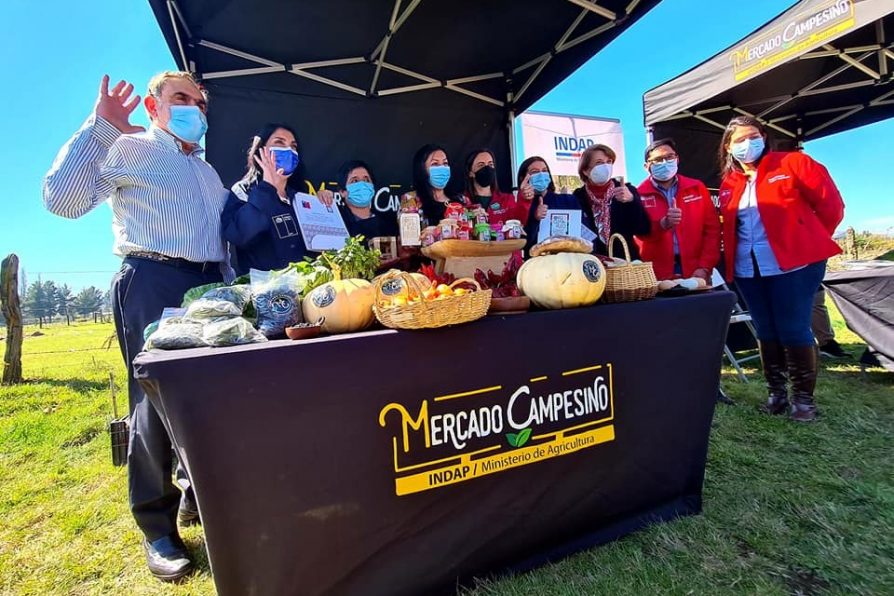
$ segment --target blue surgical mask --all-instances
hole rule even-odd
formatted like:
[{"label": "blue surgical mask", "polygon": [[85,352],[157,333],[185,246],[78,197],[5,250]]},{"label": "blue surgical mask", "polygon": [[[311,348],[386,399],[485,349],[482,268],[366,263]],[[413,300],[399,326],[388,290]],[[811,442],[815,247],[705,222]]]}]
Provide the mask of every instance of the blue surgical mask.
[{"label": "blue surgical mask", "polygon": [[754,163],[763,153],[765,148],[765,143],[762,137],[743,140],[737,143],[732,144],[730,154],[741,163],[748,164]]},{"label": "blue surgical mask", "polygon": [[677,175],[678,167],[678,160],[676,159],[653,164],[650,167],[651,174],[654,179],[660,182],[665,182],[671,180]]},{"label": "blue surgical mask", "polygon": [[443,165],[441,166],[431,166],[429,169],[429,181],[432,187],[436,189],[444,189],[449,181],[451,171],[449,165]]},{"label": "blue surgical mask", "polygon": [[537,193],[544,193],[548,188],[551,182],[551,177],[548,172],[542,171],[544,172],[538,172],[530,176],[530,183],[536,194]]},{"label": "blue surgical mask", "polygon": [[299,153],[290,147],[270,147],[269,149],[275,161],[276,168],[283,170],[283,174],[287,176],[291,175],[297,168],[300,161]]},{"label": "blue surgical mask", "polygon": [[204,113],[196,106],[171,105],[170,110],[170,120],[168,124],[169,131],[183,142],[197,144],[207,131],[208,125]]},{"label": "blue surgical mask", "polygon": [[612,164],[608,163],[604,163],[602,164],[598,164],[592,168],[589,177],[592,182],[597,185],[602,185],[608,182],[612,174]]},{"label": "blue surgical mask", "polygon": [[372,183],[364,181],[358,181],[346,185],[347,194],[346,201],[353,206],[363,208],[370,206],[373,197],[376,192]]}]

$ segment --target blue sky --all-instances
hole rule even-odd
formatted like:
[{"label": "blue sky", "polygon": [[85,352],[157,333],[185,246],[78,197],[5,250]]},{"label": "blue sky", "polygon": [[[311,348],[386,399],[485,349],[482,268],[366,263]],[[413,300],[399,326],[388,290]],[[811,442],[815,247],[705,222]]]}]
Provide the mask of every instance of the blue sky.
[{"label": "blue sky", "polygon": [[[0,47],[4,85],[4,109],[0,111],[0,127],[7,142],[0,144],[0,175],[8,184],[0,205],[0,255],[17,252],[30,279],[53,279],[77,288],[91,284],[106,289],[120,261],[112,255],[111,212],[104,204],[80,220],[68,221],[45,212],[40,197],[41,180],[61,145],[78,129],[92,109],[101,74],[128,79],[142,91],[152,73],[175,66],[145,0],[83,0],[79,2],[56,0],[1,0],[0,21],[5,25]],[[625,130],[625,149],[630,158],[629,177],[637,180],[636,159],[644,144],[641,97],[643,92],[679,74],[740,39],[793,3],[786,0],[754,0],[750,3],[712,2],[711,18],[697,17],[707,0],[664,0],[636,25],[536,104],[533,109],[619,118]],[[894,135],[894,119],[807,144],[806,151],[827,165],[843,193],[847,206],[844,226],[894,232],[894,201],[882,174],[886,144]],[[140,107],[136,120],[145,125],[147,120]]]}]

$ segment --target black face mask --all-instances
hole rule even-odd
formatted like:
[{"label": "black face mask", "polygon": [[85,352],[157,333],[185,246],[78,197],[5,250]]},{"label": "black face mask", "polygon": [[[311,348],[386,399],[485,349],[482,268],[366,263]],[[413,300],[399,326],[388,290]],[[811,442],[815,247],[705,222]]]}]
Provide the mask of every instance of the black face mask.
[{"label": "black face mask", "polygon": [[491,166],[485,166],[477,171],[474,176],[476,183],[481,187],[489,187],[493,184],[495,177],[495,169]]}]

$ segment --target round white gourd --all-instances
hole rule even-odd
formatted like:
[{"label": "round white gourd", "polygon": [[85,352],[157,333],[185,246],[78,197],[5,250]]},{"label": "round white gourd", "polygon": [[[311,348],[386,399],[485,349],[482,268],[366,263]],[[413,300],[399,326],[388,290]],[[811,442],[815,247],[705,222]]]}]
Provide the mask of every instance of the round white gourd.
[{"label": "round white gourd", "polygon": [[517,274],[517,286],[537,306],[549,309],[571,308],[590,305],[598,301],[604,291],[606,283],[606,272],[600,260],[593,255],[576,253],[560,253],[531,258],[522,265]]},{"label": "round white gourd", "polygon": [[326,318],[321,329],[328,333],[343,333],[363,330],[373,324],[374,314],[372,309],[375,298],[375,291],[370,282],[360,279],[348,279],[329,282],[314,289],[302,300],[302,311],[306,321],[316,321],[321,317]]}]

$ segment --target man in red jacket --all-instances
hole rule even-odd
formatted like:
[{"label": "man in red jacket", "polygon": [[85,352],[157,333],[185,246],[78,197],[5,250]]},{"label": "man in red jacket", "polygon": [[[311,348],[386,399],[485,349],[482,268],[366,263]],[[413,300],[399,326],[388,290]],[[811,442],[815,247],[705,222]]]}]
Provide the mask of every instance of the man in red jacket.
[{"label": "man in red jacket", "polygon": [[650,144],[645,151],[645,168],[650,175],[638,188],[645,209],[652,223],[650,233],[636,237],[643,260],[652,262],[657,279],[661,280],[679,277],[700,277],[710,283],[713,268],[720,259],[720,223],[717,211],[704,184],[698,180],[678,175],[679,158],[673,139],[661,139]]}]

